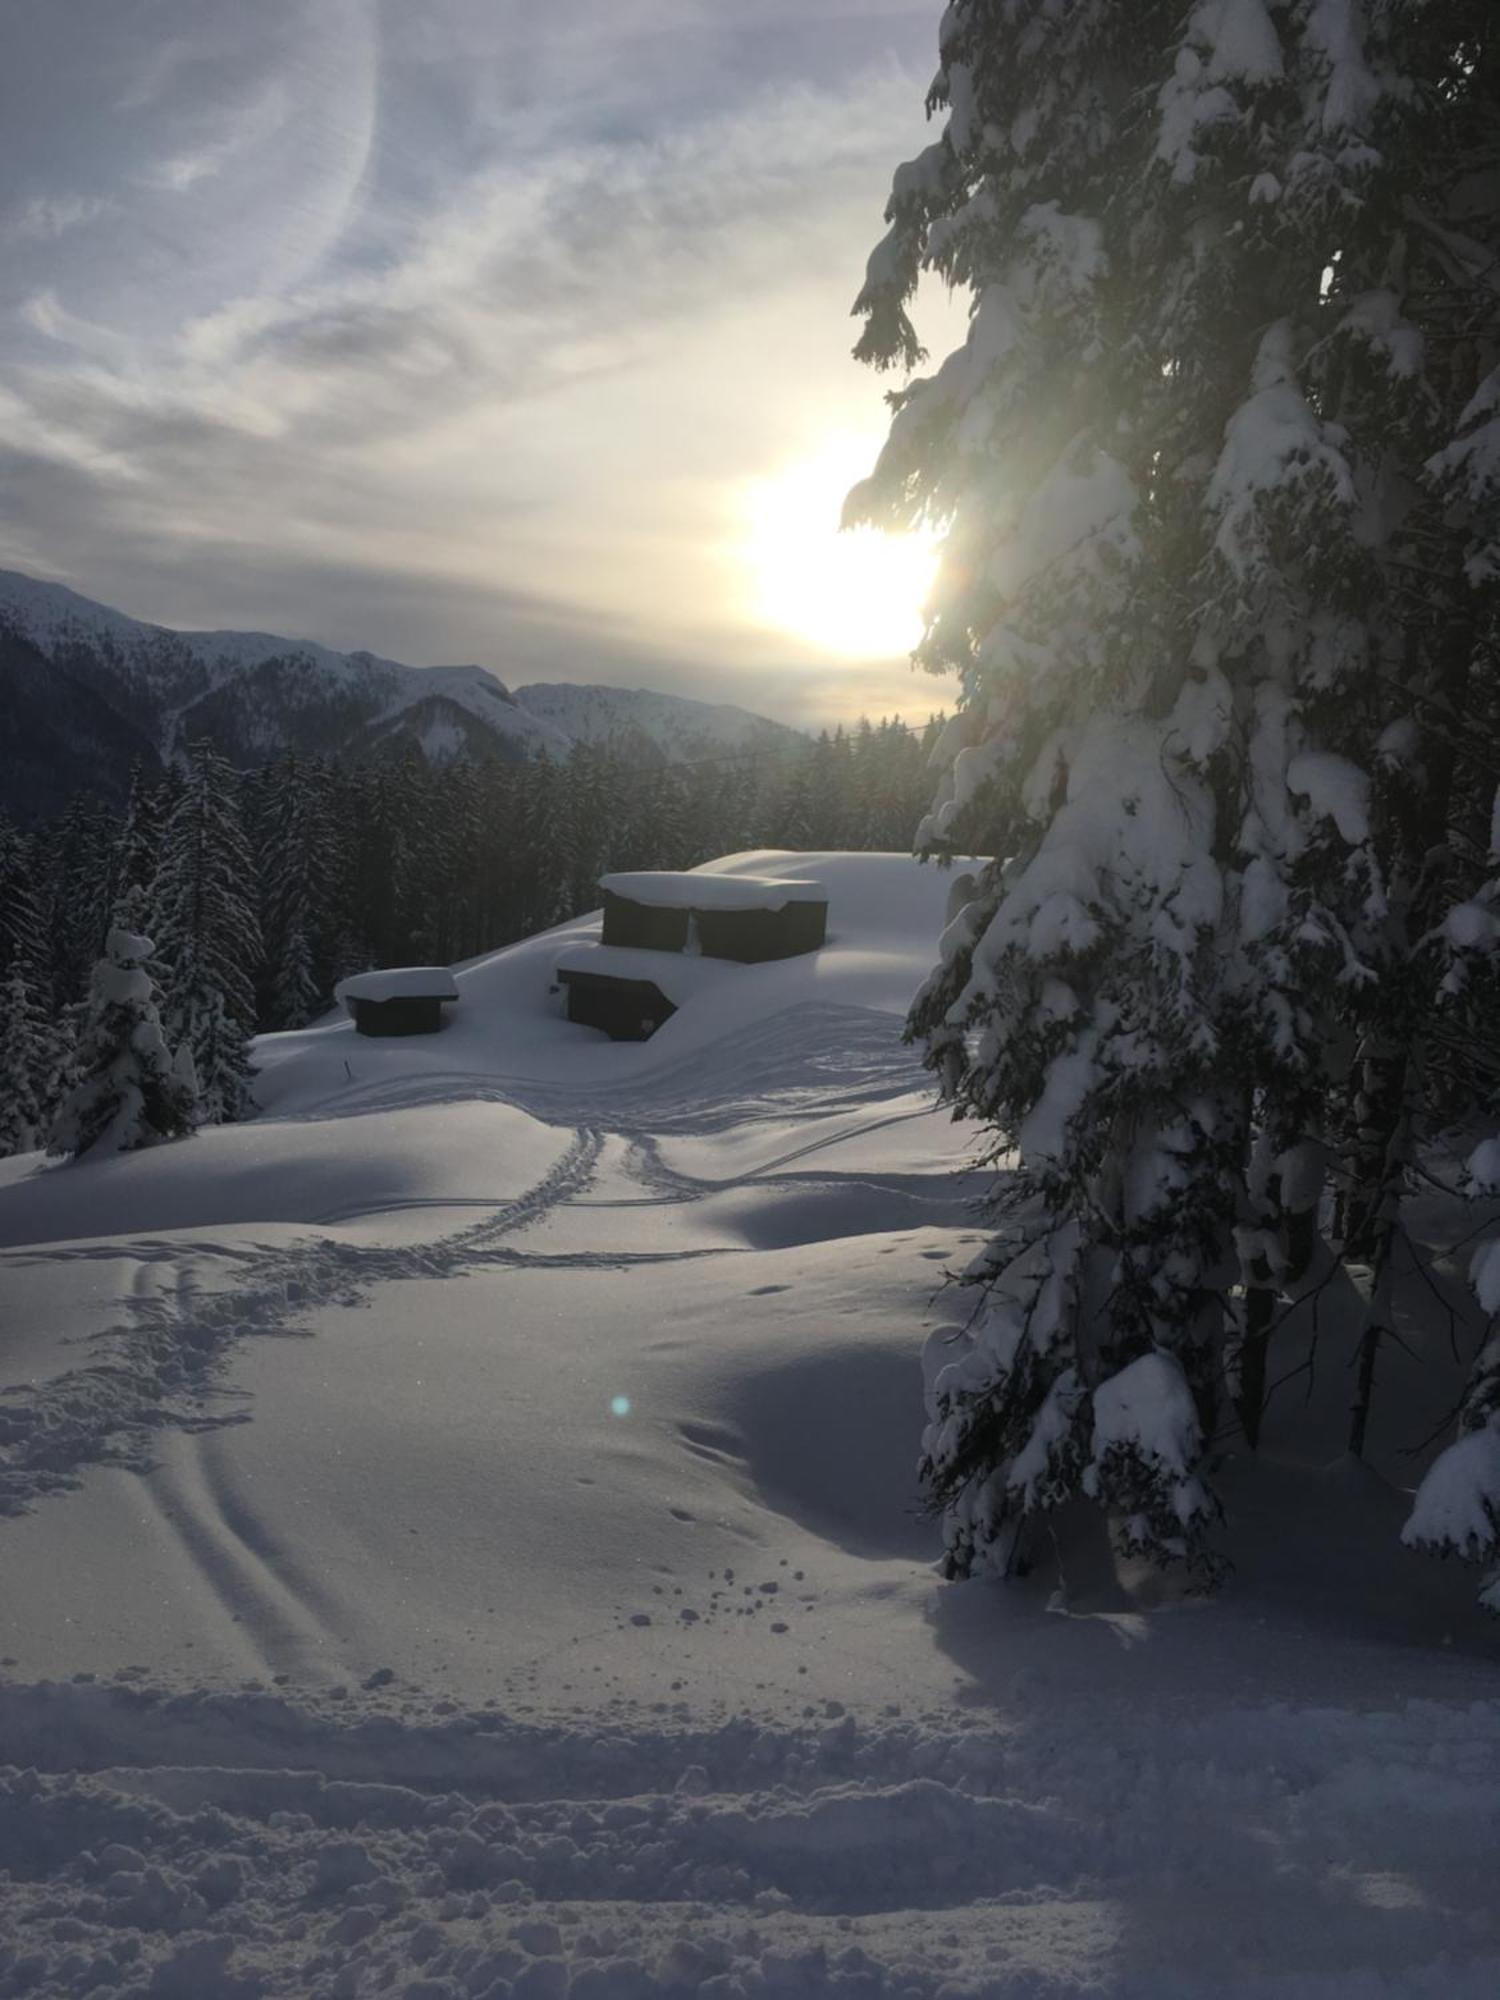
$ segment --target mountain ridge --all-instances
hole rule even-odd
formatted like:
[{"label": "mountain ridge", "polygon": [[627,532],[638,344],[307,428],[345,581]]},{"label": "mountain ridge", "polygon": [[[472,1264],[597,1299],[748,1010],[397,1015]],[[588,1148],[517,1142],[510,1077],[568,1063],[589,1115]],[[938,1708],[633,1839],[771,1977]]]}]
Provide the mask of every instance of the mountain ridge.
[{"label": "mountain ridge", "polygon": [[[21,723],[0,766],[3,802],[23,817],[42,816],[85,787],[119,796],[129,777],[123,746],[138,758],[142,744],[165,766],[192,740],[207,737],[237,766],[248,767],[287,752],[357,761],[415,751],[435,763],[462,756],[518,762],[540,753],[565,757],[577,743],[623,740],[644,760],[683,761],[710,753],[787,745],[801,732],[745,709],[651,691],[571,682],[537,683],[515,693],[491,670],[476,664],[417,667],[361,649],[349,652],[261,631],[182,630],[138,620],[63,584],[0,569],[0,701]],[[69,712],[87,718],[88,752],[70,759],[65,738],[37,701],[37,660],[50,666]]]}]

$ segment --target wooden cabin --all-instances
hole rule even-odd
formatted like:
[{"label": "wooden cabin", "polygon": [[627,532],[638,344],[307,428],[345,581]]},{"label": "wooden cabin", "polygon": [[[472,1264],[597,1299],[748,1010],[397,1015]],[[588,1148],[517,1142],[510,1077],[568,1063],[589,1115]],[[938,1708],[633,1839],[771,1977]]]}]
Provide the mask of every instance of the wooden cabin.
[{"label": "wooden cabin", "polygon": [[677,1010],[656,983],[582,968],[560,967],[557,975],[567,997],[567,1017],[570,1022],[601,1029],[615,1041],[645,1041]]},{"label": "wooden cabin", "polygon": [[817,950],[826,940],[828,897],[821,882],[661,871],[603,876],[600,883],[604,906],[603,944],[630,948],[694,953],[744,963],[769,962]]},{"label": "wooden cabin", "polygon": [[348,1010],[359,1034],[380,1037],[437,1033],[444,1026],[442,1008],[460,999],[454,976],[446,967],[405,967],[363,972],[339,982],[334,995]]},{"label": "wooden cabin", "polygon": [[828,897],[824,885],[815,882],[648,871],[602,877],[603,925],[601,941],[569,948],[557,961],[557,979],[566,996],[568,1020],[603,1030],[615,1040],[648,1040],[704,976],[705,959],[757,964],[816,951],[826,940]]}]

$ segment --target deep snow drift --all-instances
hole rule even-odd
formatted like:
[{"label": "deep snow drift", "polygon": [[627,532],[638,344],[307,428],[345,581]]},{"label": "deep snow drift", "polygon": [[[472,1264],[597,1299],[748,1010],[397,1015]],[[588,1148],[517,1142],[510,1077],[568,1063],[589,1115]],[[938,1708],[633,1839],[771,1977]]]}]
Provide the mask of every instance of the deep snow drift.
[{"label": "deep snow drift", "polygon": [[898,1029],[941,925],[948,878],[898,857],[749,854],[709,872],[826,882],[831,941],[820,954],[758,967],[695,960],[679,1013],[646,1045],[618,1045],[564,1021],[552,969],[598,929],[587,919],[460,969],[449,1026],[435,1038],[370,1041],[341,1019],[260,1045],[262,1118],[151,1153],[66,1167],[0,1162],[0,1871],[0,1994],[195,1995],[984,1994],[1489,1996],[1500,1984],[1490,1862],[1500,1781],[1494,1639],[1468,1607],[1469,1579],[1400,1552],[1402,1450],[1442,1413],[1421,1346],[1449,1337],[1416,1307],[1383,1386],[1376,1471],[1325,1463],[1323,1416],[1348,1395],[1340,1336],[1353,1304],[1325,1295],[1325,1362],[1269,1466],[1224,1469],[1239,1573],[1218,1601],[1181,1603],[1062,1523],[1062,1565],[1007,1591],[939,1584],[913,1487],[923,1337],[964,1317],[959,1271],[981,1242],[964,1134],[939,1115]]}]

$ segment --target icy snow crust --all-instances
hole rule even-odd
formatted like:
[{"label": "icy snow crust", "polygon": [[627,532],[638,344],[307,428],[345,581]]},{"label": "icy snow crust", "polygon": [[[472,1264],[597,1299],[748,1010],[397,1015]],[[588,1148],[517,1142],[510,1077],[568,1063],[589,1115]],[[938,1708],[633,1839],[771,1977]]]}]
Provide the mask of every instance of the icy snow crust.
[{"label": "icy snow crust", "polygon": [[[935,950],[951,878],[895,856],[754,855],[716,864],[701,880],[821,878],[839,921],[825,952],[764,966],[712,967],[650,1044],[618,1045],[563,1021],[552,973],[598,935],[590,919],[457,970],[463,1003],[439,1038],[371,1043],[342,1021],[261,1042],[263,1117],[144,1154],[69,1167],[0,1163],[0,1920],[0,1995],[463,1999],[485,1996],[1110,1995],[1116,2000],[1488,1999],[1500,1985],[1491,1864],[1500,1752],[1493,1643],[1468,1609],[1468,1578],[1396,1547],[1406,1499],[1380,1477],[1317,1458],[1318,1402],[1342,1402],[1358,1301],[1322,1291],[1328,1362],[1270,1480],[1227,1468],[1240,1575],[1216,1603],[1179,1603],[1060,1520],[1066,1584],[1048,1571],[1011,1590],[939,1584],[914,1489],[922,1346],[957,1352],[970,1299],[941,1281],[980,1248],[964,1148],[899,1042],[900,1013]],[[1385,1464],[1437,1420],[1420,1318],[1407,1317],[1375,1415]],[[1173,1387],[1146,1374],[1103,1423],[1118,1444]],[[1469,1504],[1452,1483],[1428,1496],[1433,1518]]]}]

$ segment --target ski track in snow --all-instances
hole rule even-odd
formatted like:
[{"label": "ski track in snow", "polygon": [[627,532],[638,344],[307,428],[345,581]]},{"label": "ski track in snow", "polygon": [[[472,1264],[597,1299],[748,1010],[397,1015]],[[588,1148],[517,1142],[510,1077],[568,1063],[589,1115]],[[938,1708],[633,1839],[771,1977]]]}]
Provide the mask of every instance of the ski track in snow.
[{"label": "ski track in snow", "polygon": [[[0,1399],[0,1511],[17,1512],[47,1492],[70,1486],[88,1463],[106,1462],[142,1468],[150,1464],[153,1434],[166,1423],[208,1424],[238,1420],[238,1408],[224,1409],[216,1378],[226,1351],[239,1337],[294,1331],[309,1312],[333,1302],[353,1303],[370,1285],[451,1275],[497,1256],[503,1238],[528,1226],[589,1182],[603,1142],[598,1130],[579,1129],[560,1161],[527,1193],[491,1206],[484,1220],[430,1243],[401,1246],[353,1243],[325,1236],[288,1248],[219,1252],[237,1279],[224,1289],[202,1289],[181,1269],[173,1293],[130,1298],[130,1322],[100,1338],[108,1358]],[[152,1258],[172,1254],[158,1244],[146,1250]]]},{"label": "ski track in snow", "polygon": [[[736,1242],[663,1251],[549,1250],[524,1240],[570,1210],[688,1209],[747,1188],[794,1198],[805,1235],[848,1233],[851,1203],[953,1224],[968,1190],[942,1175],[843,1171],[830,1158],[852,1126],[777,1145],[755,1165],[719,1176],[689,1173],[664,1158],[662,1140],[857,1111],[860,1137],[912,1118],[878,1107],[911,1087],[913,1069],[884,1022],[829,1008],[745,1034],[727,1076],[719,1053],[606,1090],[432,1074],[340,1095],[317,1116],[491,1095],[572,1132],[562,1158],[521,1195],[379,1202],[327,1211],[293,1245],[141,1239],[123,1323],[93,1338],[81,1367],[0,1399],[0,1507],[22,1511],[102,1461],[146,1469],[168,1425],[180,1433],[142,1489],[158,1529],[242,1637],[242,1685],[171,1692],[141,1686],[139,1673],[0,1687],[0,2000],[365,2000],[642,2000],[697,1992],[709,2000],[791,2000],[814,1995],[999,2000],[1091,1993],[1121,2000],[1490,2000],[1500,1985],[1492,1863],[1500,1785],[1500,1704],[1491,1699],[1289,1706],[1168,1682],[1151,1701],[1101,1671],[1096,1688],[1027,1686],[1025,1667],[1007,1699],[854,1713],[829,1698],[768,1715],[698,1711],[682,1700],[540,1720],[432,1699],[380,1669],[359,1688],[318,1686],[315,1665],[352,1637],[357,1610],[313,1577],[236,1482],[223,1428],[248,1414],[223,1376],[235,1342],[253,1334],[298,1334],[313,1313],[388,1285],[509,1266],[595,1268],[746,1254]],[[380,1244],[336,1234],[373,1216],[431,1211],[478,1218],[422,1243]],[[686,1449],[716,1460],[715,1432],[683,1425]]]},{"label": "ski track in snow", "polygon": [[[559,1206],[584,1197],[608,1132],[624,1137],[643,1194],[604,1206],[683,1204],[748,1184],[775,1186],[786,1168],[844,1141],[842,1131],[792,1148],[761,1166],[718,1180],[695,1179],[670,1168],[660,1159],[658,1135],[713,1133],[772,1113],[780,1119],[811,1119],[889,1099],[921,1075],[906,1052],[894,1046],[888,1018],[860,1009],[804,1006],[792,1017],[776,1016],[739,1039],[729,1076],[720,1053],[712,1049],[660,1073],[584,1093],[515,1079],[423,1074],[403,1082],[345,1092],[305,1118],[395,1109],[456,1097],[506,1102],[552,1124],[575,1124],[574,1137],[558,1165],[523,1195],[497,1203],[475,1196],[368,1204],[331,1210],[313,1219],[310,1227],[329,1230],[376,1215],[481,1208],[484,1220],[426,1243],[391,1246],[317,1238],[292,1248],[220,1247],[214,1256],[233,1273],[228,1287],[203,1289],[183,1274],[181,1253],[163,1239],[128,1246],[140,1263],[126,1323],[96,1340],[104,1358],[28,1389],[0,1394],[0,1514],[20,1512],[49,1492],[68,1489],[90,1463],[149,1467],[155,1435],[164,1424],[209,1425],[239,1420],[243,1413],[218,1383],[226,1351],[241,1337],[294,1332],[309,1313],[331,1303],[352,1303],[375,1284],[454,1275],[490,1264],[596,1269],[735,1254],[733,1246],[665,1252],[529,1252],[506,1242]],[[952,1219],[952,1192],[932,1194],[929,1176],[897,1188],[895,1177],[849,1174],[797,1179],[798,1189],[885,1189],[931,1205],[936,1219]],[[162,1263],[178,1266],[175,1285],[163,1292],[153,1274]],[[910,1114],[864,1124],[874,1132]],[[0,1253],[28,1260],[46,1252]]]}]

